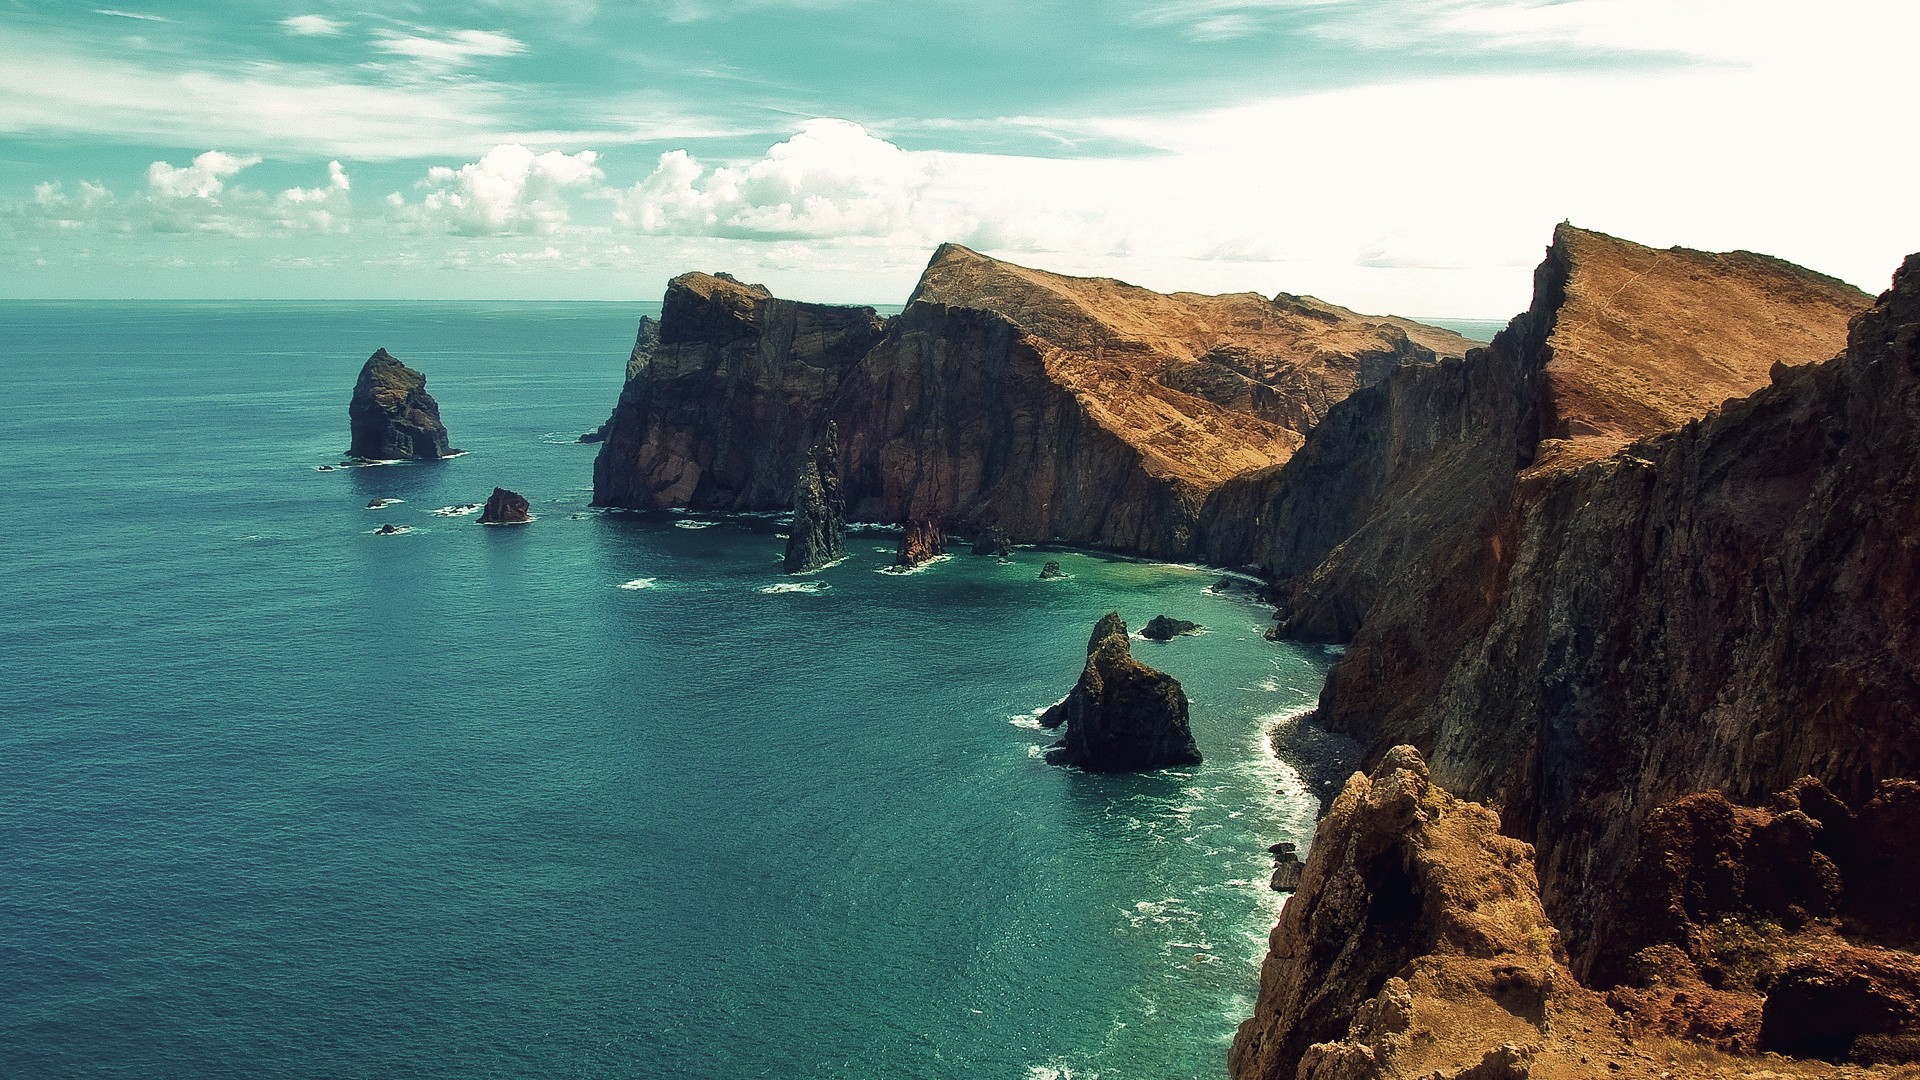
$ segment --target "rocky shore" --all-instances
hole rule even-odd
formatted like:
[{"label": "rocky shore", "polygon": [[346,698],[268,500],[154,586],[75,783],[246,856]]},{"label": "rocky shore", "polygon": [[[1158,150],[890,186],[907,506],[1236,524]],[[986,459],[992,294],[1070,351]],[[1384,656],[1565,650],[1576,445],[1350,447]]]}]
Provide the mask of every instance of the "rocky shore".
[{"label": "rocky shore", "polygon": [[[1344,645],[1313,716],[1283,731],[1286,746],[1349,745],[1362,766],[1333,800],[1303,863],[1278,859],[1274,887],[1297,887],[1274,934],[1255,1013],[1233,1046],[1234,1077],[1739,1075],[1763,1052],[1777,1075],[1822,1075],[1823,1062],[1920,1063],[1920,917],[1899,845],[1920,795],[1920,562],[1920,259],[1910,260],[1880,299],[1765,255],[1653,249],[1563,224],[1536,272],[1532,304],[1485,348],[1406,321],[1368,318],[1304,297],[1160,295],[1110,280],[1065,278],[943,246],[901,316],[784,301],[720,274],[676,278],[657,326],[643,326],[594,471],[598,505],[796,511],[795,538],[830,502],[813,433],[825,429],[845,512],[869,521],[931,522],[1004,546],[1053,541],[1258,570],[1277,609],[1273,637]],[[1085,768],[1134,767],[1095,746],[1115,716],[1156,715],[1153,761],[1179,763],[1186,699],[1133,657],[1117,614],[1097,628],[1079,685],[1046,719],[1067,729],[1059,759]]]}]

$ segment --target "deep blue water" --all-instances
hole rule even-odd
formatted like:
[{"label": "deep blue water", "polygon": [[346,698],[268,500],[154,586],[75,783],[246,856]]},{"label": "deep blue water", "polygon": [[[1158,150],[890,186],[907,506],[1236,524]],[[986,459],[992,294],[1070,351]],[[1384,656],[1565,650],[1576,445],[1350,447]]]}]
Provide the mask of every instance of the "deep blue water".
[{"label": "deep blue water", "polygon": [[[589,513],[591,448],[570,442],[608,414],[642,304],[5,304],[0,304],[0,443],[8,514],[0,545],[0,1075],[28,1077],[1219,1077],[1233,1025],[1247,1013],[1278,898],[1264,888],[1270,841],[1307,841],[1313,807],[1263,736],[1317,694],[1326,660],[1317,649],[1264,642],[1265,609],[1205,591],[1214,576],[1192,569],[1023,550],[1009,564],[964,555],[909,576],[879,574],[891,536],[858,537],[853,560],[814,577],[820,592],[781,592],[775,524]],[[1148,777],[1097,777],[1046,767],[1030,716],[1073,684],[1092,622],[1111,607],[1137,625],[1158,612],[1202,621],[1210,633],[1136,651],[1186,684],[1206,765]],[[347,395],[364,357],[381,345],[425,371],[462,457],[445,463],[318,472],[345,449]],[[496,483],[528,494],[539,520],[505,530],[430,511],[482,499]],[[1038,583],[1043,559],[1060,558],[1072,580]]]}]

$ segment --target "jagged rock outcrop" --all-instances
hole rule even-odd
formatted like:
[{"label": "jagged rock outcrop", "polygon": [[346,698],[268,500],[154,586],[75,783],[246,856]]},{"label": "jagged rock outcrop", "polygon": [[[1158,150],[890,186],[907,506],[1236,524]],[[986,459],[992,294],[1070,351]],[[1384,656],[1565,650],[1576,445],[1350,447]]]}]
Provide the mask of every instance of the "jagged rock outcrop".
[{"label": "jagged rock outcrop", "polygon": [[[1530,846],[1500,833],[1500,816],[1484,805],[1457,799],[1434,782],[1417,750],[1404,746],[1390,749],[1370,775],[1355,773],[1321,820],[1298,884],[1271,936],[1253,1016],[1241,1025],[1230,1052],[1229,1073],[1236,1080],[1383,1080],[1406,1077],[1475,1080],[1603,1076],[1678,1078],[1832,1075],[1826,1065],[1780,1058],[1757,1060],[1752,1046],[1736,1054],[1611,1008],[1606,998],[1575,981],[1539,897]],[[1898,1049],[1912,958],[1842,949],[1828,952],[1838,966],[1824,984],[1810,962],[1791,967],[1772,992],[1784,996],[1779,1033],[1830,1046],[1849,1037],[1869,1055]],[[1697,979],[1674,994],[1697,1018],[1723,1002]],[[1838,1006],[1856,1000],[1866,1007],[1849,1017]],[[1758,1008],[1757,997],[1736,1008]]]},{"label": "jagged rock outcrop", "polygon": [[1057,560],[1047,560],[1038,575],[1039,580],[1052,580],[1063,579],[1068,577]]},{"label": "jagged rock outcrop", "polygon": [[532,519],[528,500],[518,493],[507,489],[495,487],[481,511],[479,523],[485,525],[503,525],[529,523]]},{"label": "jagged rock outcrop", "polygon": [[1043,713],[1039,723],[1049,729],[1065,727],[1061,744],[1047,755],[1050,763],[1077,767],[1096,772],[1142,771],[1174,766],[1199,764],[1202,759],[1189,727],[1187,699],[1177,680],[1132,658],[1127,628],[1117,613],[1108,613],[1097,623],[1089,642],[1087,659],[1080,678],[1066,698]]},{"label": "jagged rock outcrop", "polygon": [[351,437],[348,456],[371,461],[432,460],[460,453],[451,447],[435,400],[427,393],[425,375],[407,366],[381,347],[369,358],[360,372],[349,405]]},{"label": "jagged rock outcrop", "polygon": [[935,521],[927,519],[909,523],[904,531],[896,552],[895,567],[912,569],[946,553],[946,536]]},{"label": "jagged rock outcrop", "polygon": [[883,323],[870,310],[790,303],[723,276],[688,274],[670,284],[655,340],[638,344],[595,471],[595,503],[608,506],[754,510],[782,506],[796,461],[793,436],[832,418],[844,432],[843,478],[851,511],[858,519],[905,522],[932,517],[963,533],[993,528],[1020,542],[1053,539],[1164,556],[1189,555],[1197,513],[1207,492],[1235,474],[1282,462],[1333,403],[1404,364],[1426,364],[1470,345],[1456,335],[1403,320],[1369,319],[1307,297],[1161,295],[1106,279],[1069,278],[1001,263],[956,245],[944,245],[935,255],[903,314]]},{"label": "jagged rock outcrop", "polygon": [[1147,623],[1140,633],[1142,637],[1150,640],[1167,641],[1175,637],[1201,632],[1205,628],[1200,624],[1163,615],[1157,615]]},{"label": "jagged rock outcrop", "polygon": [[803,573],[822,568],[846,556],[846,512],[838,465],[838,434],[836,426],[829,422],[818,439],[813,441],[801,463],[791,489],[793,515],[783,561],[786,573]]}]

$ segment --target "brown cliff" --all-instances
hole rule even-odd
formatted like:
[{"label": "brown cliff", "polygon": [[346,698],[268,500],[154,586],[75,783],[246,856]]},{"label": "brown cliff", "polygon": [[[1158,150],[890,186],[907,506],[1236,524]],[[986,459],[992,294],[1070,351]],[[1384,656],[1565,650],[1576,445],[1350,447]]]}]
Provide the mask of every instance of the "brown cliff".
[{"label": "brown cliff", "polygon": [[[1389,750],[1371,775],[1354,774],[1321,821],[1299,883],[1271,936],[1253,1016],[1236,1033],[1228,1065],[1234,1080],[1384,1080],[1395,1077],[1477,1080],[1608,1076],[1662,1078],[1833,1076],[1825,1062],[1754,1056],[1755,1046],[1704,1038],[1699,1024],[1719,1016],[1759,1033],[1763,1014],[1780,1014],[1778,1033],[1804,1037],[1829,1049],[1842,1040],[1853,1061],[1901,1051],[1914,1014],[1913,958],[1886,950],[1807,940],[1770,986],[1783,1006],[1768,1010],[1767,995],[1714,988],[1675,963],[1647,980],[1651,990],[1603,996],[1575,981],[1538,894],[1530,847],[1499,832],[1500,816],[1485,806],[1455,798],[1433,781],[1417,750],[1403,746]],[[1663,895],[1711,885],[1728,851],[1695,863],[1697,882],[1666,881],[1645,898],[1657,908]]]},{"label": "brown cliff", "polygon": [[843,477],[853,518],[903,522],[932,517],[961,532],[999,531],[1015,542],[1054,539],[1168,557],[1191,554],[1195,521],[1206,494],[1233,475],[1283,462],[1335,402],[1402,365],[1432,363],[1436,348],[1462,353],[1469,343],[1442,330],[1360,316],[1307,297],[1161,295],[1108,279],[1073,278],[1024,269],[948,244],[937,252],[903,314],[883,323],[869,310],[790,303],[724,277],[687,275],[670,284],[656,342],[640,341],[595,469],[595,503],[636,508],[773,509],[785,505],[794,434],[833,419],[841,425]]}]

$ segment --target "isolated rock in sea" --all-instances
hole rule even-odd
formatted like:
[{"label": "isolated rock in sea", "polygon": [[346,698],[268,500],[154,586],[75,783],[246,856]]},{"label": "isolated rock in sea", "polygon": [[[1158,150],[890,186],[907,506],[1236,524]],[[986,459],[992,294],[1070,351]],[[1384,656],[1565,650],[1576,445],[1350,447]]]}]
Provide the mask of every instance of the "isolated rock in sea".
[{"label": "isolated rock in sea", "polygon": [[1269,850],[1274,858],[1274,866],[1270,879],[1269,886],[1273,891],[1292,892],[1298,889],[1305,866],[1298,857],[1294,844],[1290,842],[1281,842],[1270,846]]},{"label": "isolated rock in sea", "polygon": [[910,568],[918,566],[946,553],[946,538],[937,523],[929,519],[908,524],[897,547],[895,567]]},{"label": "isolated rock in sea", "polygon": [[1047,761],[1097,772],[1139,771],[1201,763],[1202,758],[1189,728],[1187,699],[1177,680],[1133,659],[1127,629],[1117,613],[1108,613],[1095,626],[1083,672],[1071,693],[1039,718],[1043,728],[1065,727],[1061,745],[1048,753]]},{"label": "isolated rock in sea", "polygon": [[361,369],[349,406],[351,439],[348,455],[365,460],[432,460],[459,453],[450,446],[435,400],[427,393],[425,375],[405,365],[382,348],[376,351]]},{"label": "isolated rock in sea", "polygon": [[408,531],[405,527],[398,526],[390,523],[384,523],[375,530],[376,535],[393,535],[402,533]]},{"label": "isolated rock in sea", "polygon": [[494,525],[517,524],[531,522],[529,501],[517,492],[496,487],[485,504],[479,519],[479,524]]},{"label": "isolated rock in sea", "polygon": [[1058,561],[1048,560],[1043,566],[1038,576],[1040,580],[1053,580],[1068,577],[1062,569]]},{"label": "isolated rock in sea", "polygon": [[994,529],[989,529],[973,543],[971,550],[974,555],[1006,558],[1012,554],[1012,545],[1004,534]]},{"label": "isolated rock in sea", "polygon": [[1202,625],[1194,622],[1172,618],[1163,614],[1156,616],[1148,622],[1141,632],[1143,638],[1160,641],[1167,641],[1179,636],[1197,633],[1205,629]]},{"label": "isolated rock in sea", "polygon": [[783,566],[788,573],[802,573],[817,569],[846,556],[846,518],[838,467],[836,424],[829,422],[821,436],[813,442],[802,461],[792,488],[791,500],[793,515]]},{"label": "isolated rock in sea", "polygon": [[1053,539],[1168,557],[1189,554],[1198,509],[1207,492],[1232,475],[1282,462],[1333,403],[1404,364],[1428,364],[1469,347],[1459,336],[1400,320],[1366,317],[1305,297],[1163,295],[1107,279],[1073,278],[1006,264],[949,243],[936,252],[903,313],[884,322],[870,309],[789,303],[722,275],[688,274],[670,283],[654,340],[643,334],[594,472],[596,505],[763,511],[785,505],[801,439],[831,418],[842,430],[842,475],[850,512],[860,520],[911,521],[933,516],[955,532],[974,534],[989,526],[1022,543]]}]

